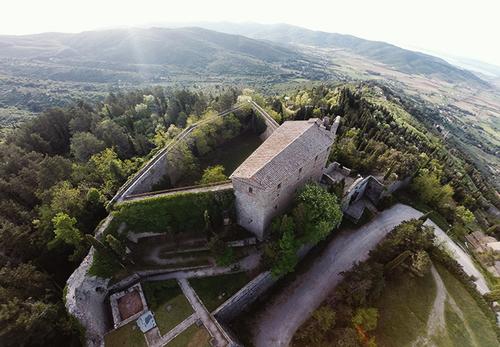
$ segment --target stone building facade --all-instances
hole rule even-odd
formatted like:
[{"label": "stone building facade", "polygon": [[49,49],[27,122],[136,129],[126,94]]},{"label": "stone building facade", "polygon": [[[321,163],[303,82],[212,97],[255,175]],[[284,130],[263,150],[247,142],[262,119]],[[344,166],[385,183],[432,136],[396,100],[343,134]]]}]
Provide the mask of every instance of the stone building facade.
[{"label": "stone building facade", "polygon": [[252,232],[260,239],[264,238],[264,233],[272,218],[285,210],[293,199],[296,191],[308,181],[319,181],[323,173],[340,119],[338,116],[331,127],[327,120],[323,122],[317,119],[311,119],[304,121],[288,121],[284,123],[234,171],[231,177],[236,198],[236,207],[238,224]]}]

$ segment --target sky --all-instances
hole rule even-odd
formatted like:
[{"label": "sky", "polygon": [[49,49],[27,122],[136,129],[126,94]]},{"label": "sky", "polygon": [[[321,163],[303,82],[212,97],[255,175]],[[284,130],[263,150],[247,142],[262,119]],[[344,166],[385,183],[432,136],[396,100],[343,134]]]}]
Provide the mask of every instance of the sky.
[{"label": "sky", "polygon": [[64,32],[75,32],[120,26],[139,26],[155,23],[214,21],[271,23],[286,23],[323,31],[349,34],[363,38],[388,42],[410,49],[439,52],[449,55],[475,59],[500,66],[500,0],[341,0],[252,0],[248,1],[232,0],[39,0],[2,0],[0,7],[0,34],[27,34],[51,31]]}]

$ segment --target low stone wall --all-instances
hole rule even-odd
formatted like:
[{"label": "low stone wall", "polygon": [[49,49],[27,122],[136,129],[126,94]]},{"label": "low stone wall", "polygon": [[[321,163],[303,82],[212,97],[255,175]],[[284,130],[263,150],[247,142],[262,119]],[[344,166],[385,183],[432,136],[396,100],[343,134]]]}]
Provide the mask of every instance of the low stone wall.
[{"label": "low stone wall", "polygon": [[[137,319],[143,314],[148,311],[148,307],[140,282],[121,292],[110,295],[110,302],[111,310],[113,318],[114,329],[117,329]],[[123,320],[119,311],[119,305],[118,303],[119,299],[133,291],[137,291],[140,297],[142,306],[142,310]]]},{"label": "low stone wall", "polygon": [[161,236],[165,235],[165,233],[155,232],[150,232],[136,233],[132,231],[129,231],[127,234],[127,239],[132,242],[137,243],[138,243],[139,240],[143,238],[148,238],[157,236]]},{"label": "low stone wall", "polygon": [[345,176],[349,176],[351,173],[351,169],[345,167],[340,164],[341,163],[335,162],[331,162],[324,171],[325,174],[331,175],[333,172],[338,171],[341,175]]},{"label": "low stone wall", "polygon": [[[275,284],[279,279],[272,276],[271,271],[266,271],[261,273],[247,284],[231,297],[227,300],[212,313],[217,320],[224,324],[235,318]],[[301,246],[297,253],[299,260],[302,260],[314,246],[305,244]]]},{"label": "low stone wall", "polygon": [[132,285],[141,281],[147,281],[149,277],[174,273],[177,273],[185,271],[189,271],[206,269],[212,267],[212,265],[198,265],[200,266],[181,267],[173,269],[166,269],[136,271],[135,273],[118,282],[114,284],[108,288],[108,292],[112,293],[123,290],[128,287]]},{"label": "low stone wall", "polygon": [[251,237],[245,239],[232,241],[226,242],[226,246],[231,247],[243,247],[251,245],[256,245],[257,243],[257,238],[255,237]]},{"label": "low stone wall", "polygon": [[396,181],[386,186],[386,194],[391,194],[398,190],[399,190],[408,186],[411,182],[412,177],[411,177],[404,178],[406,179]]}]

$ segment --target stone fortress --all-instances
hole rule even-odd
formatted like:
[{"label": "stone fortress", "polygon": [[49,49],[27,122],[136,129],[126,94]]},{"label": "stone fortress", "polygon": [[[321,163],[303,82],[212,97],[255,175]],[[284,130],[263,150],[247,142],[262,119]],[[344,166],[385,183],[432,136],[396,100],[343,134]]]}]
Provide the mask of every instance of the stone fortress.
[{"label": "stone fortress", "polygon": [[[352,177],[350,170],[337,163],[332,163],[326,167],[330,151],[335,140],[340,121],[338,116],[332,124],[328,118],[284,122],[281,126],[255,102],[248,100],[256,115],[264,120],[267,129],[259,136],[264,141],[230,176],[231,180],[213,184],[159,191],[150,190],[166,175],[175,174],[175,167],[169,162],[167,154],[172,152],[180,142],[184,141],[196,127],[208,121],[222,117],[242,107],[241,103],[207,120],[202,120],[185,128],[170,143],[157,153],[132,177],[119,190],[108,206],[111,210],[115,204],[171,195],[229,191],[234,192],[237,222],[261,240],[265,238],[265,231],[272,219],[289,207],[297,191],[309,181],[320,182],[328,187],[342,181],[344,188],[341,200],[343,212],[354,221],[359,219],[366,207],[376,203],[384,194],[394,191],[408,182],[395,182],[386,188],[373,177]],[[276,280],[269,270],[261,273],[249,282],[214,311],[209,313],[199,299],[194,300],[187,278],[205,277],[256,269],[258,265],[258,258],[251,254],[239,262],[237,267],[221,267],[165,268],[136,270],[130,275],[111,285],[110,279],[92,276],[89,272],[96,250],[92,248],[87,256],[67,281],[66,305],[68,312],[74,316],[86,330],[86,341],[88,346],[102,346],[110,328],[116,328],[134,319],[150,347],[163,346],[185,330],[196,320],[200,320],[218,346],[242,346],[231,334],[226,325],[274,284]],[[196,312],[162,336],[152,324],[151,313],[147,311],[147,302],[133,291],[138,283],[168,278],[177,280],[184,296],[191,297],[190,304]],[[114,218],[112,212],[97,228],[95,237],[101,237]],[[128,311],[119,312],[112,302],[126,302]],[[135,234],[136,237],[155,237],[154,233]],[[110,302],[113,322],[110,326],[108,307]],[[137,244],[137,239],[128,238]]]},{"label": "stone fortress", "polygon": [[236,199],[237,223],[254,234],[262,241],[266,229],[273,217],[283,212],[289,205],[293,199],[296,191],[308,181],[319,181],[323,174],[335,136],[336,131],[339,125],[340,117],[337,117],[334,123],[330,126],[328,117],[321,121],[315,118],[302,121],[286,121],[267,138],[230,176],[233,186]]}]

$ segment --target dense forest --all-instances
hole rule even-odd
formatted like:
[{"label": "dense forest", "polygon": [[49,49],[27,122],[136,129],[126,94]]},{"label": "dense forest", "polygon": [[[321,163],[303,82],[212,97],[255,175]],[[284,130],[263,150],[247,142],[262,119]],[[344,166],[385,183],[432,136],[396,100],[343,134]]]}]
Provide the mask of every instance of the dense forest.
[{"label": "dense forest", "polygon": [[222,90],[217,94],[209,95],[182,90],[166,90],[161,87],[131,92],[108,95],[104,101],[91,105],[80,101],[69,107],[49,109],[34,119],[6,132],[0,143],[0,292],[0,344],[6,346],[35,345],[79,345],[81,336],[78,326],[66,313],[62,300],[65,281],[87,252],[89,245],[82,240],[82,234],[92,233],[98,222],[107,215],[105,205],[130,174],[136,171],[155,149],[162,146],[178,133],[180,129],[202,117],[204,113],[227,109],[234,104],[240,92],[234,89]]}]

